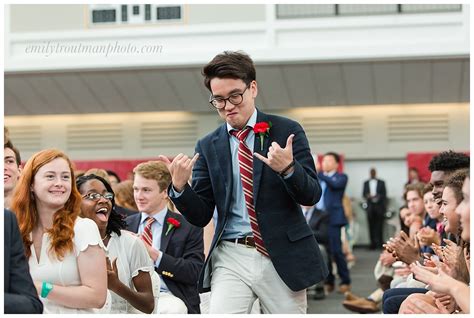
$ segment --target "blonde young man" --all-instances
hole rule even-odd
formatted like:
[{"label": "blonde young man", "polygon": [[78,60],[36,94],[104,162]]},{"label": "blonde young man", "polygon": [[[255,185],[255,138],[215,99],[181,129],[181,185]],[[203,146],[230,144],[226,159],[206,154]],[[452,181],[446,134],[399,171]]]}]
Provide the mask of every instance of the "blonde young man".
[{"label": "blonde young man", "polygon": [[158,307],[161,314],[173,314],[200,313],[200,300],[197,288],[197,282],[204,260],[203,230],[192,225],[185,220],[183,216],[168,209],[168,202],[167,189],[171,182],[171,176],[165,164],[157,161],[149,161],[138,165],[134,169],[134,198],[140,212],[127,218],[127,229],[140,234],[155,265],[156,272],[160,275],[161,281],[160,294]]}]

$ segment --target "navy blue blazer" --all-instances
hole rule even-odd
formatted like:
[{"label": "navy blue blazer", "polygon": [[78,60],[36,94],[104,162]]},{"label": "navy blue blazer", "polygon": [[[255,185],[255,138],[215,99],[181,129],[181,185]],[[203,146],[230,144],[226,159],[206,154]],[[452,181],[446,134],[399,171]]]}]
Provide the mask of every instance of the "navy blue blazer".
[{"label": "navy blue blazer", "polygon": [[345,189],[347,184],[348,178],[346,174],[336,172],[335,174],[330,177],[325,175],[321,172],[318,172],[318,177],[321,181],[325,181],[327,186],[324,195],[324,201],[325,207],[328,212],[330,217],[329,220],[330,225],[340,226],[348,224],[348,222],[345,216],[342,201]]},{"label": "navy blue blazer", "polygon": [[38,297],[37,292],[31,277],[27,260],[25,256],[22,238],[20,234],[16,218],[11,211],[4,209],[4,301],[4,310],[5,314],[27,314],[36,313],[41,314],[43,311],[43,305],[41,301]]},{"label": "navy blue blazer", "polygon": [[[292,177],[284,179],[260,160],[254,157],[253,178],[254,205],[260,230],[271,260],[279,276],[291,290],[298,291],[308,287],[324,279],[328,273],[317,243],[301,211],[300,205],[312,206],[320,199],[321,191],[313,159],[306,136],[302,128],[297,122],[278,116],[268,115],[258,111],[257,122],[273,122],[268,137],[264,138],[263,152],[257,135],[255,139],[254,151],[266,156],[270,145],[274,141],[284,148],[289,134],[294,134],[293,145],[293,155],[296,162]],[[200,291],[210,291],[210,285],[212,254],[220,239],[227,221],[227,216],[231,206],[232,188],[232,166],[229,137],[225,123],[214,131],[198,141],[195,149],[200,155],[193,168],[192,187],[187,184],[179,198],[171,198],[180,212],[193,224],[200,227],[206,226],[212,218],[215,206],[217,209],[217,225],[208,257],[199,281]]]},{"label": "navy blue blazer", "polygon": [[[160,250],[163,254],[159,267],[155,267],[156,272],[160,275],[173,295],[181,299],[186,305],[188,309],[188,313],[196,314],[200,313],[200,299],[197,286],[198,278],[204,262],[203,229],[194,226],[188,223],[182,215],[168,210],[166,215],[162,233]],[[127,229],[137,234],[141,217],[141,213],[137,213],[126,218]],[[177,219],[181,224],[179,228],[175,228],[165,235],[168,227],[166,223],[168,216]]]}]

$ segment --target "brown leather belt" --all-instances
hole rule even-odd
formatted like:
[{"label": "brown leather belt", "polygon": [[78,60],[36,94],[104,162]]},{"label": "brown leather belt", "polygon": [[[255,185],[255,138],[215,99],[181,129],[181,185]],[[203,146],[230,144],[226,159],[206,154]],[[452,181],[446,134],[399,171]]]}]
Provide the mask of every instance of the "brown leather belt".
[{"label": "brown leather belt", "polygon": [[252,236],[248,236],[243,238],[229,239],[224,239],[222,240],[227,241],[244,245],[247,247],[251,248],[255,248],[255,242],[253,237]]}]

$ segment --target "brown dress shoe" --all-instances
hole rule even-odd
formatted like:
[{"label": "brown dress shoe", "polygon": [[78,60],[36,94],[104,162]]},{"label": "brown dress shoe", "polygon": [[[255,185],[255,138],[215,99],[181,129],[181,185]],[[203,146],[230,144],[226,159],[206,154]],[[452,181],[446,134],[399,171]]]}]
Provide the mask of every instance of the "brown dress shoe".
[{"label": "brown dress shoe", "polygon": [[334,285],[330,284],[324,284],[324,290],[326,295],[327,295],[334,291]]},{"label": "brown dress shoe", "polygon": [[338,293],[344,294],[349,291],[351,290],[351,285],[346,284],[342,284],[339,286]]},{"label": "brown dress shoe", "polygon": [[347,309],[354,312],[361,313],[375,313],[380,311],[380,310],[377,304],[373,301],[367,299],[361,298],[360,299],[352,300],[347,300],[343,302],[343,306]]},{"label": "brown dress shoe", "polygon": [[349,291],[348,291],[344,293],[345,297],[345,300],[349,301],[350,300],[355,300],[363,298],[361,297],[360,297],[354,294]]}]

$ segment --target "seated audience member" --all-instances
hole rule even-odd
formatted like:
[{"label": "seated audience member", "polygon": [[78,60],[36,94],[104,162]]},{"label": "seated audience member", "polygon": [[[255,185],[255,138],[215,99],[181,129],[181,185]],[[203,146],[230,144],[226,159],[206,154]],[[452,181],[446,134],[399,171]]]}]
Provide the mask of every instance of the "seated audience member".
[{"label": "seated audience member", "polygon": [[134,200],[133,184],[133,180],[125,180],[116,185],[112,187],[114,191],[115,195],[115,199],[116,205],[121,207],[125,209],[124,211],[127,216],[131,215],[138,212],[138,208]]},{"label": "seated audience member", "polygon": [[[428,284],[432,291],[436,293],[446,294],[452,296],[455,300],[445,307],[440,300],[433,297],[422,297],[418,294],[410,295],[403,303],[400,313],[410,314],[435,313],[446,313],[461,312],[466,314],[470,314],[470,289],[468,283],[457,280],[448,275],[449,270],[441,263],[437,263],[437,270],[434,271],[419,265],[412,264],[412,269],[418,279]],[[462,228],[461,238],[468,243],[470,239],[470,179],[469,172],[467,172],[462,187],[462,200],[455,210],[460,215]],[[469,269],[469,248],[464,248],[464,259],[467,269]]]},{"label": "seated audience member", "polygon": [[440,212],[440,207],[435,202],[434,197],[432,193],[433,186],[431,184],[427,184],[423,191],[423,198],[425,209],[427,213],[431,219],[436,220],[436,230],[429,227],[424,227],[418,231],[417,236],[423,253],[427,253],[434,254],[430,247],[432,243],[440,245],[445,232],[443,224],[443,216]]},{"label": "seated audience member", "polygon": [[93,174],[101,177],[107,180],[108,179],[108,175],[106,170],[105,169],[97,168],[89,168],[84,174],[84,175],[88,175]]},{"label": "seated audience member", "polygon": [[[444,188],[441,199],[441,207],[440,211],[445,217],[445,230],[449,233],[456,234],[460,228],[458,215],[455,212],[456,207],[462,200],[462,184],[466,176],[466,170],[461,170],[451,173],[443,183]],[[433,244],[433,249],[439,258],[443,263],[438,262],[437,266],[439,270],[440,264],[447,270],[449,270],[449,275],[453,278],[465,282],[469,281],[468,271],[464,262],[462,250],[463,242],[457,238],[458,246],[453,242],[449,240],[443,240],[447,244],[445,248]],[[402,302],[411,294],[418,293],[426,293],[427,289],[418,290],[407,288],[401,288],[396,290],[389,290],[384,293],[384,313],[397,313],[401,307]],[[431,293],[427,293],[425,297],[435,297]],[[426,261],[425,263],[429,265],[434,265],[434,262]],[[410,266],[410,269],[413,273],[413,266]],[[409,264],[415,263],[413,262],[405,262]],[[418,296],[412,296],[411,299]],[[418,246],[415,243],[415,248]],[[445,300],[447,303],[449,300]]]},{"label": "seated audience member", "polygon": [[111,187],[106,180],[93,174],[78,178],[76,182],[77,187],[82,197],[81,216],[93,220],[97,225],[102,241],[106,248],[108,276],[107,281],[108,288],[111,292],[111,313],[129,313],[133,307],[144,313],[152,313],[155,305],[150,274],[154,272],[153,265],[142,240],[136,236],[125,230],[126,224],[114,209],[114,194]]},{"label": "seated audience member", "polygon": [[[327,212],[317,209],[316,206],[301,206],[304,215],[306,220],[314,234],[316,241],[318,242],[321,253],[325,262],[328,262],[328,258],[327,251],[326,247],[328,243],[328,236],[329,216]],[[313,299],[318,300],[323,299],[326,297],[324,289],[324,282],[320,282],[308,288],[308,293],[312,294]]]},{"label": "seated audience member", "polygon": [[[374,275],[379,287],[368,296],[364,298],[356,295],[350,292],[345,293],[345,298],[342,304],[348,310],[359,313],[375,313],[380,311],[380,304],[382,300],[383,292],[389,288],[390,288],[390,283],[394,278],[398,277],[398,273],[399,269],[395,269],[391,266],[395,263],[396,259],[392,254],[385,250],[380,255],[378,260],[374,269]],[[409,227],[413,221],[410,210],[405,205],[399,208],[399,215],[400,227],[405,233],[409,233]]]},{"label": "seated audience member", "polygon": [[10,140],[7,139],[7,141],[4,145],[4,208],[9,208],[16,184],[17,184],[20,176],[21,170],[21,161],[20,154],[17,148],[14,147]]},{"label": "seated audience member", "polygon": [[26,163],[15,192],[11,206],[17,217],[20,231],[34,284],[44,306],[44,313],[83,313],[106,312],[107,308],[97,310],[105,306],[107,295],[107,277],[105,255],[98,228],[93,221],[79,217],[81,201],[81,196],[76,187],[71,160],[63,153],[55,149],[47,149],[34,154]]},{"label": "seated audience member", "polygon": [[421,182],[418,171],[418,169],[414,167],[410,167],[408,173],[408,180],[406,184],[404,185],[406,186],[410,184],[415,184]]},{"label": "seated audience member", "polygon": [[30,274],[28,264],[24,254],[24,250],[21,237],[15,215],[10,211],[4,208],[4,314],[31,314],[43,312],[43,305],[38,296]]},{"label": "seated audience member", "polygon": [[181,314],[192,313],[200,313],[200,299],[197,286],[198,278],[204,262],[203,230],[188,223],[182,215],[171,211],[167,208],[168,200],[167,189],[171,182],[171,176],[164,162],[150,161],[139,164],[134,170],[134,197],[140,212],[127,218],[127,229],[141,235],[150,256],[153,260],[156,272],[161,276],[161,289],[158,308],[161,314],[177,313]]},{"label": "seated audience member", "polygon": [[121,180],[120,178],[114,171],[110,170],[106,170],[108,177],[106,180],[108,180],[109,184],[113,187],[121,182]]}]

